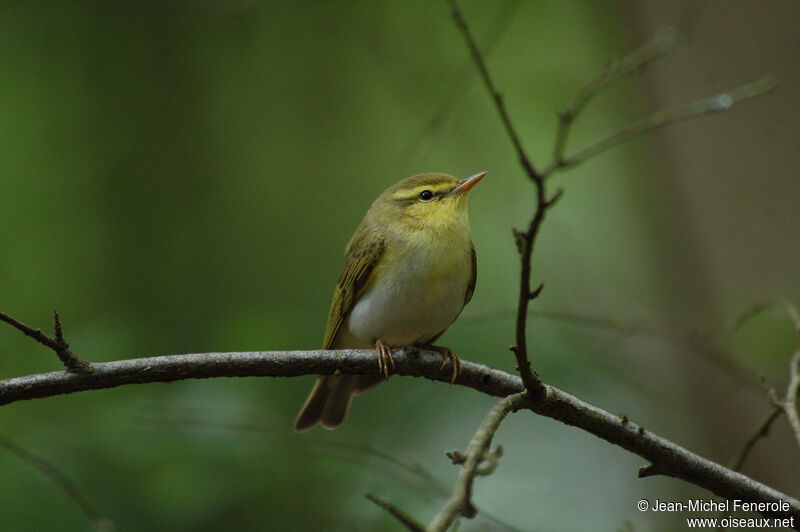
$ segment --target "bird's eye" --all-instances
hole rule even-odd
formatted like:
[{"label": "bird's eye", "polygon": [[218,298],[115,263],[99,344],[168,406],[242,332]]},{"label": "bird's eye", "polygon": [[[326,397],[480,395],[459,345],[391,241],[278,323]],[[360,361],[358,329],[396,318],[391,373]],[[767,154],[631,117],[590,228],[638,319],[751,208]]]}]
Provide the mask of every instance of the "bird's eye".
[{"label": "bird's eye", "polygon": [[423,190],[419,195],[419,199],[422,201],[430,201],[434,196],[433,192],[429,190]]}]

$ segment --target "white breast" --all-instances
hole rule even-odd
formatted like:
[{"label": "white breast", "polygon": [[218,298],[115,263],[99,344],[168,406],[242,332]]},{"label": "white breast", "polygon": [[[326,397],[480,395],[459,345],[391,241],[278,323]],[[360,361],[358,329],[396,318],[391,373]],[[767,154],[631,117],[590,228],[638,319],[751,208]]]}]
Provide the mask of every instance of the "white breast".
[{"label": "white breast", "polygon": [[349,332],[362,342],[372,345],[378,338],[393,347],[427,343],[446,329],[456,318],[463,307],[467,288],[470,278],[471,258],[461,245],[457,250],[450,246],[439,247],[435,245],[404,253],[402,265],[393,260],[386,261],[391,265],[379,277],[390,280],[379,282],[359,299],[351,312],[348,322]]}]

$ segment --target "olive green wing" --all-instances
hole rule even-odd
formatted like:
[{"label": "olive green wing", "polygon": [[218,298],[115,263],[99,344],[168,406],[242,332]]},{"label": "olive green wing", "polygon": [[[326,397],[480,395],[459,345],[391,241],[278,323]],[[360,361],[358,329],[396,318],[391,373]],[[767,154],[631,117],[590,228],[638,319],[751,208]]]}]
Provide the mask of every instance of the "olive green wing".
[{"label": "olive green wing", "polygon": [[470,302],[474,293],[476,285],[477,277],[477,258],[475,249],[473,244],[471,246],[471,270],[470,279],[465,295],[465,305]]},{"label": "olive green wing", "polygon": [[323,345],[323,349],[332,349],[342,325],[365,288],[369,285],[370,275],[384,252],[385,246],[383,237],[379,233],[371,232],[365,234],[357,232],[353,239],[348,245],[346,253],[347,259],[345,267],[335,288],[329,314]]}]

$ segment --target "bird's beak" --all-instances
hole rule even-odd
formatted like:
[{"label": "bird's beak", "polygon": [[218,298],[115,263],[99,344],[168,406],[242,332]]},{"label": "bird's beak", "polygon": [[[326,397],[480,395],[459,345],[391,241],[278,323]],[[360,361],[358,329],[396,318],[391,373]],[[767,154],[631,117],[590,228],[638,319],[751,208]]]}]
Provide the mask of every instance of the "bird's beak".
[{"label": "bird's beak", "polygon": [[456,186],[447,194],[457,196],[465,194],[477,184],[483,177],[487,175],[487,172],[480,172],[467,178],[460,180]]}]

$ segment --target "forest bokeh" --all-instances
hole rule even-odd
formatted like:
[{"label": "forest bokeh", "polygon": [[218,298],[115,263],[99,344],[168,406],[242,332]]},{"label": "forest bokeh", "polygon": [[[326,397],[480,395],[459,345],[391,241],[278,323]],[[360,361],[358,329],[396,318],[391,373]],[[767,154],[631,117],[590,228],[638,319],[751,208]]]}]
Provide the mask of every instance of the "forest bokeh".
[{"label": "forest bokeh", "polygon": [[[415,172],[440,171],[463,177],[485,169],[490,174],[471,195],[471,224],[480,265],[475,299],[441,340],[465,359],[514,372],[511,345],[519,266],[511,230],[528,222],[535,198],[444,2],[170,1],[1,3],[0,18],[0,310],[45,331],[57,309],[74,352],[93,361],[196,352],[317,348],[322,339],[331,291],[343,265],[343,247],[373,199],[386,187]],[[705,1],[534,2],[465,0],[461,3],[521,135],[535,162],[549,159],[558,111],[602,66],[648,40],[661,24],[675,25],[689,42],[642,73],[617,82],[590,104],[572,131],[568,151],[588,144],[654,110],[681,104],[772,74],[781,81],[774,93],[628,143],[554,179],[567,192],[545,223],[534,259],[535,280],[546,284],[528,323],[533,363],[546,381],[614,413],[625,413],[646,428],[725,465],[770,407],[758,383],[761,373],[782,389],[796,340],[789,320],[780,312],[764,312],[734,332],[728,327],[743,310],[766,298],[800,299],[799,209],[800,4],[789,1]],[[426,523],[442,507],[457,473],[443,451],[463,448],[494,401],[469,389],[398,376],[355,401],[347,423],[337,430],[294,434],[291,424],[314,379],[220,379],[131,386],[0,407],[0,434],[58,467],[118,530],[179,531],[254,530],[398,530],[396,522],[362,495],[376,492]],[[639,514],[634,504],[641,498],[684,499],[708,494],[676,479],[635,477],[644,460],[571,427],[525,413],[509,416],[494,440],[506,450],[495,473],[476,482],[477,520],[462,522],[460,530],[673,530],[682,515]],[[92,524],[54,482],[0,448],[2,530],[88,530]],[[782,419],[745,464],[744,473],[797,497],[800,492],[800,453]],[[0,323],[0,379],[61,369],[54,354]]]}]

